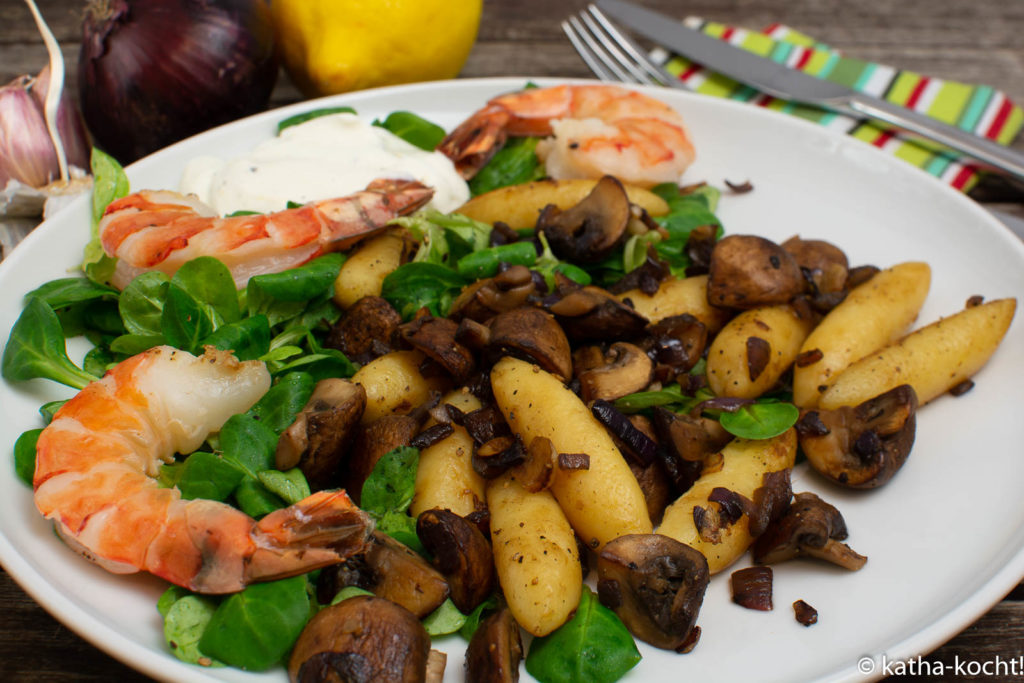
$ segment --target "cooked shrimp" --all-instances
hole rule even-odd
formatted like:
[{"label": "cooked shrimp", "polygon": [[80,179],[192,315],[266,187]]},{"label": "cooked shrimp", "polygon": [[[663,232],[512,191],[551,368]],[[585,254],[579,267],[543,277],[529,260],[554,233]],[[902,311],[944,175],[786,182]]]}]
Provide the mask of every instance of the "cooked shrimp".
[{"label": "cooked shrimp", "polygon": [[142,191],[114,201],[107,208],[99,225],[101,243],[107,254],[118,258],[112,284],[122,289],[138,274],[151,270],[159,270],[171,275],[188,260],[205,255],[217,257],[229,268],[238,287],[242,289],[253,275],[282,271],[299,265],[323,253],[341,250],[383,227],[393,218],[410,213],[427,204],[434,190],[416,181],[378,180],[370,184],[366,190],[341,198],[311,202],[303,206],[274,213],[221,217],[194,196],[168,191]]},{"label": "cooked shrimp", "polygon": [[125,360],[67,402],[39,436],[34,480],[35,502],[42,515],[52,520],[70,547],[115,574],[146,571],[199,593],[235,592],[252,582],[288,577],[341,561],[362,548],[373,525],[342,491],[317,493],[257,521],[225,503],[205,499],[183,500],[179,489],[162,487],[156,479],[161,463],[171,461],[176,453],[190,453],[199,447],[211,431],[220,429],[231,415],[248,410],[271,385],[266,366],[257,361],[239,362],[228,352],[208,348],[200,358],[170,347],[157,347]]},{"label": "cooked shrimp", "polygon": [[438,148],[456,163],[456,167],[465,178],[471,178],[503,145],[507,136],[550,136],[537,145],[537,154],[545,162],[548,175],[554,179],[597,178],[607,174],[614,175],[624,182],[645,187],[664,182],[676,182],[695,158],[695,149],[681,115],[665,103],[637,92],[610,85],[564,85],[554,87],[530,89],[494,98],[446,137]]}]

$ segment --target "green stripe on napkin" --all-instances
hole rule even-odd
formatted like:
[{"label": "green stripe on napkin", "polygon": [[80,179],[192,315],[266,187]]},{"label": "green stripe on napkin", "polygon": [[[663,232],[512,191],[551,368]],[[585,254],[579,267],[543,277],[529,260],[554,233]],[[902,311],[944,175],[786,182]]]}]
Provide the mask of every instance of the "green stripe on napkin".
[{"label": "green stripe on napkin", "polygon": [[[775,24],[758,33],[692,17],[683,21],[686,25],[783,64],[912,109],[949,124],[1008,146],[1024,126],[1024,112],[1002,93],[984,85],[973,85],[927,77],[917,73],[847,57],[810,37],[781,24]],[[719,74],[710,72],[680,56],[656,51],[652,55],[671,73],[696,92],[748,102],[794,115],[846,133],[876,146],[935,175],[955,188],[966,192],[976,184],[980,173],[975,165],[952,152],[902,136],[875,124],[811,107],[777,100]]]}]

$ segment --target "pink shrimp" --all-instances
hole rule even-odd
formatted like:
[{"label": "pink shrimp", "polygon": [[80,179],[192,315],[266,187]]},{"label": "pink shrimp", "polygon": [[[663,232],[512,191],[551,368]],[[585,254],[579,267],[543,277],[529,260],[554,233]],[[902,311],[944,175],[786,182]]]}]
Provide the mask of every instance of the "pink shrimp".
[{"label": "pink shrimp", "polygon": [[548,136],[537,145],[537,154],[545,162],[547,174],[554,179],[595,178],[610,174],[627,183],[647,187],[664,182],[677,182],[695,158],[695,149],[681,115],[665,103],[638,92],[611,85],[564,85],[548,88],[529,89],[494,98],[448,135],[437,148],[452,159],[462,176],[469,179],[500,149],[508,136]]},{"label": "pink shrimp", "polygon": [[312,202],[300,207],[274,213],[221,217],[196,198],[169,191],[141,191],[114,201],[107,208],[99,225],[100,240],[106,253],[118,259],[112,284],[122,289],[139,273],[158,269],[171,276],[185,261],[204,255],[215,256],[227,265],[240,289],[252,275],[282,271],[299,265],[323,253],[341,250],[381,229],[393,218],[410,213],[427,204],[434,190],[416,181],[376,180],[363,191],[345,197]]},{"label": "pink shrimp", "polygon": [[157,347],[119,363],[100,380],[89,384],[58,411],[38,439],[34,485],[36,506],[72,548],[113,573],[146,571],[199,593],[235,592],[250,583],[295,575],[341,561],[361,550],[374,526],[367,516],[355,507],[343,491],[319,492],[257,521],[225,503],[203,499],[183,500],[179,489],[162,487],[156,479],[161,463],[172,460],[176,452],[189,453],[199,447],[211,431],[220,429],[231,415],[248,410],[270,385],[269,373],[260,361],[239,362],[228,352],[208,348],[200,358],[170,347]]}]

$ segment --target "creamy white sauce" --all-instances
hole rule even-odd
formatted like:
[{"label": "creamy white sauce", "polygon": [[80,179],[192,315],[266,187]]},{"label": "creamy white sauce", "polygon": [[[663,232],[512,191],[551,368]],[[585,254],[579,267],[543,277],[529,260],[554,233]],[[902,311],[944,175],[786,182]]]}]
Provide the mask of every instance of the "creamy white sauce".
[{"label": "creamy white sauce", "polygon": [[181,192],[195,194],[222,215],[241,210],[263,212],[284,210],[289,201],[301,203],[344,196],[365,189],[370,182],[379,178],[418,180],[436,190],[429,206],[444,212],[455,210],[469,198],[469,190],[449,159],[439,152],[425,152],[382,128],[362,122],[355,114],[340,113],[321,117],[287,128],[278,136],[259,145],[247,156],[230,160],[207,156],[196,158],[188,163],[181,179]]}]

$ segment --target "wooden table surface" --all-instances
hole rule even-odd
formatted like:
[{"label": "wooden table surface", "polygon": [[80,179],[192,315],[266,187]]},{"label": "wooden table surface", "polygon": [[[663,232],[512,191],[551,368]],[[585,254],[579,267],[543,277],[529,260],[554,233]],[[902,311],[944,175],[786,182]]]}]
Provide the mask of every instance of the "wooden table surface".
[{"label": "wooden table surface", "polygon": [[[778,0],[645,0],[643,4],[681,18],[687,13],[756,30],[780,21],[856,57],[893,65],[942,78],[988,84],[1006,92],[1015,101],[1024,105],[1024,2],[1018,0]],[[52,618],[19,588],[5,572],[0,572],[0,681],[124,681],[149,680],[94,648]],[[466,78],[505,75],[586,77],[591,75],[561,33],[558,22],[585,4],[584,0],[486,0],[479,38],[461,75]],[[1019,586],[965,631],[928,656],[929,661],[948,663],[967,660],[1015,659],[1024,653],[1024,586]],[[17,0],[0,0],[0,83],[19,75],[38,72],[46,57],[24,4]],[[39,6],[64,47],[69,70],[73,73],[77,57],[82,2],[72,0],[39,0]],[[1024,196],[998,182],[985,182],[972,196],[1006,212],[1024,217]],[[283,74],[273,97],[274,106],[296,101],[300,95]],[[978,676],[987,680],[1019,680],[1011,677]],[[1024,152],[1023,137],[1013,147]],[[950,680],[949,675],[920,680]]]}]

